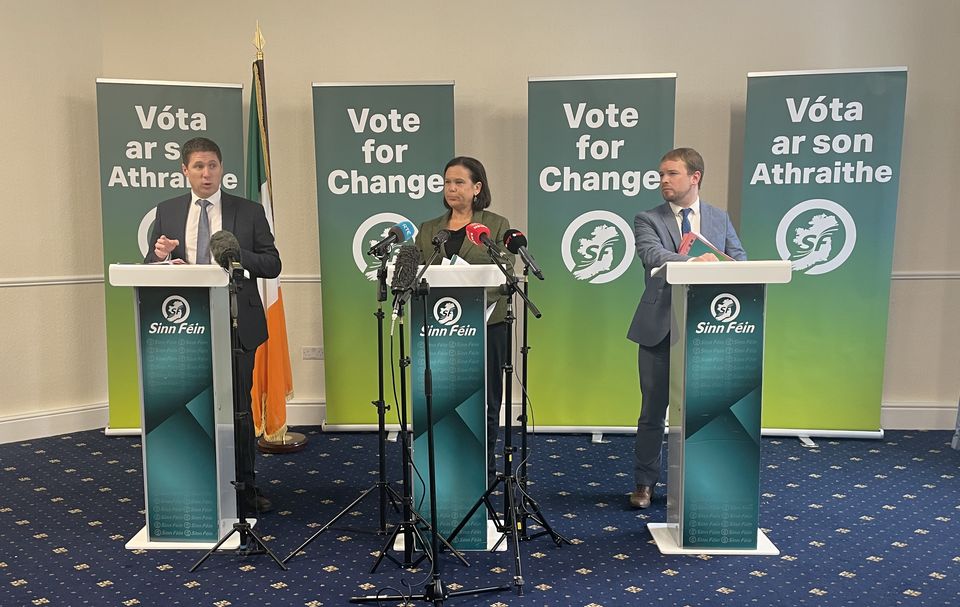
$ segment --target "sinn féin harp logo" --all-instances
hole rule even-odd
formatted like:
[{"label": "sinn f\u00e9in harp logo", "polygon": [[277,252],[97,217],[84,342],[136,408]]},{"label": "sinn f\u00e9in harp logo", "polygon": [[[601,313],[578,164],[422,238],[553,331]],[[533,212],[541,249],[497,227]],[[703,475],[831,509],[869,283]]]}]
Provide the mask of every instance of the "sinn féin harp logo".
[{"label": "sinn f\u00e9in harp logo", "polygon": [[825,274],[840,267],[851,255],[855,247],[857,235],[855,223],[850,213],[842,206],[834,201],[823,199],[810,199],[797,204],[786,213],[779,223],[776,234],[776,245],[780,257],[791,262],[793,271],[814,275]]}]

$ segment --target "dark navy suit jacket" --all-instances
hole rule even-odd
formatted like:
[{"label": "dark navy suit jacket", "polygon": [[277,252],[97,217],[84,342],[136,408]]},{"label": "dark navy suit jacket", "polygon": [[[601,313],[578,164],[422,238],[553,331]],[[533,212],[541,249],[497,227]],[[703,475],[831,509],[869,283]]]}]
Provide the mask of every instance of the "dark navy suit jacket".
[{"label": "dark navy suit jacket", "polygon": [[[267,339],[267,326],[262,303],[255,278],[276,278],[281,272],[281,260],[262,205],[221,191],[222,229],[231,232],[237,237],[241,250],[241,265],[251,275],[238,283],[238,336],[243,350],[252,351]],[[161,234],[180,241],[180,245],[172,251],[171,258],[186,260],[186,225],[191,197],[190,193],[162,202],[158,205],[152,232],[149,242],[150,250],[144,262],[158,261],[153,252],[153,246]]]}]

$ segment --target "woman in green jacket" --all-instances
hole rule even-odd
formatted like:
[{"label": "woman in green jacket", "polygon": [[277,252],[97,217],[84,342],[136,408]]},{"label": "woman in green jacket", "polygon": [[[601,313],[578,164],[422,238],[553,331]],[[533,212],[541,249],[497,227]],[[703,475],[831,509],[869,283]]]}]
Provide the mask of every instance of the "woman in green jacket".
[{"label": "woman in green jacket", "polygon": [[[475,246],[466,237],[466,226],[472,223],[481,223],[490,229],[490,240],[502,243],[504,232],[510,228],[507,218],[487,210],[492,200],[489,183],[483,164],[474,158],[461,156],[448,161],[444,171],[444,189],[442,202],[447,211],[441,216],[423,223],[419,228],[415,241],[424,260],[429,259],[435,250],[431,242],[440,230],[448,230],[452,235],[441,248],[444,257],[451,259],[454,255],[471,264],[493,264],[484,247]],[[492,483],[496,474],[494,451],[499,430],[499,419],[503,393],[503,367],[506,357],[508,332],[504,320],[506,315],[507,297],[494,288],[487,290],[488,305],[496,301],[496,307],[487,322],[487,390],[486,406],[487,450],[487,468],[488,484]],[[512,268],[515,256],[506,252],[509,259],[508,266]],[[442,263],[438,257],[433,263]]]}]

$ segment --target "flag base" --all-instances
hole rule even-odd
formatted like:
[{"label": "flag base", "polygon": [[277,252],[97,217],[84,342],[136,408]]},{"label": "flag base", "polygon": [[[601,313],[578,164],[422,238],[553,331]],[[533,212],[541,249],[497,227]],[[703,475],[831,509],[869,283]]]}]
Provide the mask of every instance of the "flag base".
[{"label": "flag base", "polygon": [[304,434],[296,432],[286,432],[280,442],[269,441],[262,437],[258,440],[257,444],[258,450],[262,453],[269,453],[276,454],[297,452],[303,450],[306,446],[307,438]]}]

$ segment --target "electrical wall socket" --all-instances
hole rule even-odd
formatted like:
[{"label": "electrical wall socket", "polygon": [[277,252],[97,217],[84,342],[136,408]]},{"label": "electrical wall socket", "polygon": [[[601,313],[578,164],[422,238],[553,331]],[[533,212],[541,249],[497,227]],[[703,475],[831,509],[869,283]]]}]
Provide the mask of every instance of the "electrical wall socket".
[{"label": "electrical wall socket", "polygon": [[303,346],[302,349],[302,360],[322,360],[324,357],[324,351],[322,346]]}]

